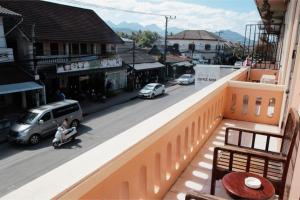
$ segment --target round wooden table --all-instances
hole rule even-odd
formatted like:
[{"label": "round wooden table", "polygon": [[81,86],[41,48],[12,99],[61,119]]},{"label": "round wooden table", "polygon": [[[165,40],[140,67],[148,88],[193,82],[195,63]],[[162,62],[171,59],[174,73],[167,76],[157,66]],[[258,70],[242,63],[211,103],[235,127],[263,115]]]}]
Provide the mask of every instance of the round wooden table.
[{"label": "round wooden table", "polygon": [[[236,198],[239,198],[253,200],[265,200],[269,199],[273,197],[275,193],[275,191],[274,187],[271,182],[264,178],[264,177],[256,175],[251,173],[243,172],[231,172],[223,177],[222,182],[223,185],[227,192],[232,196]],[[253,177],[257,178],[261,181],[262,185],[261,188],[257,189],[252,189],[246,186],[244,180],[248,177]]]}]

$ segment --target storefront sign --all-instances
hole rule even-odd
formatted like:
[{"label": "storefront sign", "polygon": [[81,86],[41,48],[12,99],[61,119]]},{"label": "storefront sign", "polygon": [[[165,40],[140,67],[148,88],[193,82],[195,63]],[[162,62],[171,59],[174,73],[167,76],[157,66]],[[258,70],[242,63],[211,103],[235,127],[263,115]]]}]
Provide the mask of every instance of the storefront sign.
[{"label": "storefront sign", "polygon": [[101,62],[101,68],[105,68],[118,67],[122,66],[122,59],[118,57],[116,58],[110,58],[102,59]]},{"label": "storefront sign", "polygon": [[86,70],[96,69],[107,68],[118,67],[122,66],[122,62],[121,58],[106,58],[106,59],[87,61],[80,61],[67,64],[61,64],[57,65],[57,73],[61,73],[74,72]]},{"label": "storefront sign", "polygon": [[216,65],[201,65],[199,64],[194,67],[195,73],[195,84],[196,88],[198,87],[202,87],[204,83],[205,84],[209,84],[209,83],[217,81],[220,77],[220,66]]}]

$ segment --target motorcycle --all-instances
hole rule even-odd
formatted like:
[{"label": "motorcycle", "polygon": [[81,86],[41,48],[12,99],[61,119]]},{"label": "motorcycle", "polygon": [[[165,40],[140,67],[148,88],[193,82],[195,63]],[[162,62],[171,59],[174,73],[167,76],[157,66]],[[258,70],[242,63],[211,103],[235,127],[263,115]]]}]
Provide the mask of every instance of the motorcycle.
[{"label": "motorcycle", "polygon": [[63,133],[64,129],[62,127],[58,127],[54,138],[52,142],[52,146],[55,148],[57,148],[71,141],[75,140],[77,133],[76,127],[72,127],[68,129],[66,135],[65,133],[63,141],[61,141],[61,137]]}]

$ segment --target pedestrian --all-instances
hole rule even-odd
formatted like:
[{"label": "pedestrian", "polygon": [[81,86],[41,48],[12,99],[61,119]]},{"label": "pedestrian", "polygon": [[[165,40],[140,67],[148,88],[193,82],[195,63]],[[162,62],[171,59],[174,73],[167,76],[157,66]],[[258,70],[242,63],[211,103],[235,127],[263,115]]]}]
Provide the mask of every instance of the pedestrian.
[{"label": "pedestrian", "polygon": [[108,79],[106,85],[106,96],[108,96],[109,91],[112,85],[111,81]]},{"label": "pedestrian", "polygon": [[135,88],[136,90],[139,89],[139,77],[137,75],[136,79]]},{"label": "pedestrian", "polygon": [[58,101],[64,101],[66,98],[65,94],[60,90],[58,88],[57,93],[56,91]]}]

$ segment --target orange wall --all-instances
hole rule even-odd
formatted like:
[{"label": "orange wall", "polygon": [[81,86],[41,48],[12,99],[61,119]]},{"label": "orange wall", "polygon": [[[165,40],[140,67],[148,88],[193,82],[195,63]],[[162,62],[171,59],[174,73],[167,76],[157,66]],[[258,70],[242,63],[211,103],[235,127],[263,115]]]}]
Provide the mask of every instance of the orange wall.
[{"label": "orange wall", "polygon": [[259,82],[261,79],[262,75],[274,75],[276,76],[276,80],[278,80],[279,70],[263,69],[251,69],[250,74],[250,78],[249,76],[250,80],[248,81],[255,82]]},{"label": "orange wall", "polygon": [[[235,86],[229,86],[227,89],[227,94],[225,112],[225,118],[245,121],[275,125],[278,125],[280,119],[282,102],[283,98],[284,90],[277,90],[279,91],[274,90],[259,88],[260,83],[246,83],[240,82],[239,84],[235,84]],[[275,98],[274,114],[268,116],[267,112],[268,113],[269,102],[271,98]],[[260,106],[256,106],[256,100],[261,96],[261,102]],[[248,103],[249,104],[245,103],[245,107],[243,106],[245,97],[246,99],[248,95]],[[259,107],[260,109],[259,115],[256,115],[256,112]],[[272,108],[269,108],[271,113]]]}]

